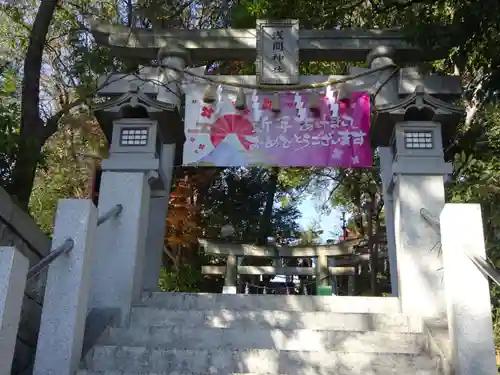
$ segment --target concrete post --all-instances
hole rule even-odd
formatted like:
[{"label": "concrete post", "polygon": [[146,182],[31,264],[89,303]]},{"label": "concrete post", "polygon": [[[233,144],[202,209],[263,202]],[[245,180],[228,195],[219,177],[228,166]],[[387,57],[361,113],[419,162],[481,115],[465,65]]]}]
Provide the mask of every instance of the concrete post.
[{"label": "concrete post", "polygon": [[467,254],[471,256],[486,259],[481,211],[480,204],[446,204],[440,216],[441,240],[442,247],[448,323],[451,345],[452,366],[455,375],[489,375],[497,373],[495,350],[493,338],[489,285],[487,278],[473,263]]},{"label": "concrete post", "polygon": [[156,190],[152,192],[149,204],[149,214],[144,263],[143,274],[143,290],[147,292],[155,292],[159,290],[158,286],[160,270],[162,263],[162,257],[164,242],[166,222],[166,218],[168,206],[168,197],[165,191],[160,190]]},{"label": "concrete post", "polygon": [[237,294],[237,288],[236,284],[237,280],[237,269],[238,265],[237,256],[233,254],[229,254],[227,257],[226,266],[226,272],[224,280],[223,294]]},{"label": "concrete post", "polygon": [[159,81],[163,83],[164,87],[161,87],[157,97],[158,102],[159,101],[175,104],[180,111],[181,107],[181,85],[182,73],[168,68],[171,67],[178,69],[184,69],[186,66],[186,61],[188,58],[187,51],[180,47],[175,47],[171,46],[161,51],[159,58],[162,62],[163,66]]},{"label": "concrete post", "polygon": [[100,226],[97,236],[97,251],[95,263],[92,269],[92,281],[91,298],[89,302],[89,309],[104,309],[109,310],[116,309],[119,313],[122,324],[127,321],[132,303],[139,300],[141,296],[145,246],[148,221],[151,190],[149,184],[149,179],[154,177],[154,172],[138,171],[130,172],[106,171],[106,164],[103,163],[103,172],[100,191],[99,204],[99,214],[103,214],[117,204],[123,204],[123,211],[117,219],[106,222]]},{"label": "concrete post", "polygon": [[420,173],[404,172],[412,169],[401,160],[397,172],[397,180],[394,189],[396,248],[398,261],[399,295],[403,313],[430,318],[442,319],[446,317],[445,297],[442,270],[442,258],[439,251],[440,236],[420,217],[420,209],[424,208],[430,211],[433,215],[438,216],[445,204],[445,195],[443,179],[445,172],[445,165],[444,160],[428,160],[423,159],[407,161],[414,167],[420,168]]},{"label": "concrete post", "polygon": [[[161,164],[164,190],[153,190],[150,202],[145,254],[142,281],[144,291],[151,292],[158,291],[158,286],[164,242],[169,200],[172,182],[175,156],[175,144],[164,144],[162,147],[161,158]],[[175,104],[180,112],[181,109],[181,84],[182,74],[175,70],[167,68],[172,67],[179,69],[184,69],[186,65],[186,51],[179,47],[173,48],[170,47],[159,52],[159,59],[163,64],[158,80],[164,85],[159,87],[157,101],[164,102]],[[175,56],[168,56],[173,53]]]},{"label": "concrete post", "polygon": [[395,227],[394,204],[391,182],[393,177],[392,170],[393,157],[392,150],[388,147],[379,147],[378,152],[379,152],[382,184],[384,203],[384,215],[386,231],[390,272],[391,290],[391,296],[396,297],[399,295],[399,290],[397,268],[397,258],[395,238]]},{"label": "concrete post", "polygon": [[91,267],[93,262],[94,242],[97,225],[97,211],[91,200],[74,199],[59,201],[56,217],[52,248],[54,249],[61,244],[68,238],[74,239],[74,247],[67,253],[63,253],[49,266],[39,334],[34,367],[34,375],[73,375],[77,370],[81,357],[90,284]]},{"label": "concrete post", "polygon": [[349,275],[348,278],[348,288],[347,295],[350,296],[354,296],[355,294],[355,275]]},{"label": "concrete post", "polygon": [[[388,190],[392,179],[392,171],[393,155],[391,149],[386,147],[380,147],[378,151],[379,152],[384,205],[385,222],[387,238],[388,253],[390,265],[391,281],[391,296],[398,296],[399,290],[397,275],[397,263],[395,239],[394,226],[394,208],[392,191]],[[392,71],[388,69],[380,72],[380,76],[378,80],[379,84],[388,80],[380,89],[374,100],[376,106],[383,106],[397,102],[399,98],[398,91],[398,75],[391,75]],[[371,51],[367,58],[368,63],[372,69],[394,64],[393,57],[395,52],[391,47],[379,46]]]},{"label": "concrete post", "polygon": [[16,342],[17,335],[26,282],[26,276],[29,266],[29,262],[27,258],[13,247],[0,247],[0,375],[10,375]]},{"label": "concrete post", "polygon": [[[331,275],[328,272],[329,276],[327,280],[328,280],[328,284],[332,286],[332,293],[333,295],[337,295],[338,294],[337,285],[337,276],[335,275]],[[328,268],[329,267],[335,267],[337,262],[336,261],[335,257],[327,257]]]},{"label": "concrete post", "polygon": [[[378,73],[378,84],[383,84],[374,99],[376,106],[383,106],[388,104],[392,104],[398,101],[399,97],[398,83],[398,75],[393,73],[392,69],[388,68]],[[367,56],[367,62],[371,69],[380,68],[394,64],[394,59],[395,51],[393,47],[381,45],[373,49]]]},{"label": "concrete post", "polygon": [[325,286],[329,284],[328,258],[326,255],[320,255],[317,257],[316,264],[316,271],[317,283],[316,281],[317,286]]},{"label": "concrete post", "polygon": [[151,195],[149,210],[148,228],[147,233],[143,277],[143,291],[152,292],[158,291],[158,284],[161,266],[162,266],[162,256],[165,239],[166,219],[168,212],[168,206],[170,193],[172,182],[175,153],[175,144],[167,144],[162,146],[162,165],[165,166],[164,174],[164,178],[167,179],[164,183],[164,190],[154,190]]}]

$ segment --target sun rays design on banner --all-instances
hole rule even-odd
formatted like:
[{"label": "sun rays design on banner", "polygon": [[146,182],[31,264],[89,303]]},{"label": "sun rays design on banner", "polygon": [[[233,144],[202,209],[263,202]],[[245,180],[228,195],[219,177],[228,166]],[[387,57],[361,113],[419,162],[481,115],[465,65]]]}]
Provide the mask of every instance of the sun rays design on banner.
[{"label": "sun rays design on banner", "polygon": [[242,146],[248,151],[251,149],[251,145],[255,144],[259,140],[255,138],[256,133],[252,122],[240,114],[227,114],[217,118],[217,120],[211,125],[210,139],[214,147],[216,147],[230,134],[235,134]]},{"label": "sun rays design on banner", "polygon": [[[255,149],[259,141],[255,128],[255,124],[260,122],[262,113],[260,99],[255,90],[250,97],[251,102],[247,104],[252,110],[240,111],[236,110],[230,97],[225,97],[218,89],[218,100],[211,117],[212,121],[209,122],[209,139],[214,149],[200,160],[202,163],[218,165],[222,162],[229,166],[237,166],[249,164],[259,164],[263,162],[262,156],[260,158],[261,151]],[[231,161],[226,157],[232,154]]]}]

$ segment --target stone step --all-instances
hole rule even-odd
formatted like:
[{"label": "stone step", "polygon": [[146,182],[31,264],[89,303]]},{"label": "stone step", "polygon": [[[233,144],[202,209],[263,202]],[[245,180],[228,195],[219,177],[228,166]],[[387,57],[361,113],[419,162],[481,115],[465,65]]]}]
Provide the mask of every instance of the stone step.
[{"label": "stone step", "polygon": [[399,300],[395,297],[369,297],[347,296],[314,296],[292,295],[248,295],[240,294],[236,295],[222,294],[190,293],[177,293],[156,292],[143,294],[142,305],[160,307],[165,309],[180,310],[206,310],[221,309],[254,311],[259,310],[274,310],[307,312],[312,311],[319,311],[345,313],[371,313],[396,314],[401,312]]},{"label": "stone step", "polygon": [[334,351],[419,354],[425,346],[426,336],[422,334],[402,333],[393,333],[372,331],[362,332],[311,330],[304,329],[290,330],[261,328],[247,329],[221,328],[195,328],[179,326],[177,327],[144,327],[122,328],[110,328],[107,334],[100,341],[101,345],[134,346],[143,346],[168,349],[210,349],[214,348],[227,349],[264,349],[310,351]]},{"label": "stone step", "polygon": [[139,372],[143,375],[147,373],[204,375],[211,374],[227,375],[238,373],[305,375],[324,375],[328,374],[345,375],[401,375],[405,374],[420,375],[438,375],[438,361],[422,355],[396,354],[356,353],[350,353],[330,351],[322,352],[282,351],[272,350],[171,350],[133,346],[96,346],[89,353],[85,360],[86,370],[105,371],[113,370],[118,371]]},{"label": "stone step", "polygon": [[198,328],[208,327],[213,328],[244,328],[251,329],[268,327],[270,328],[326,330],[361,331],[375,331],[398,332],[419,333],[423,332],[423,320],[418,317],[410,317],[400,314],[336,313],[319,311],[315,312],[282,311],[278,310],[255,310],[257,311],[220,309],[214,310],[172,310],[153,307],[134,307],[131,312],[130,327],[138,326],[159,327],[178,326]]},{"label": "stone step", "polygon": [[[172,372],[141,372],[107,371],[97,371],[83,370],[79,370],[76,375],[190,375],[193,373],[180,373],[176,371]],[[267,373],[263,374],[237,373],[228,373],[224,375],[286,375],[284,374],[271,374]]]}]

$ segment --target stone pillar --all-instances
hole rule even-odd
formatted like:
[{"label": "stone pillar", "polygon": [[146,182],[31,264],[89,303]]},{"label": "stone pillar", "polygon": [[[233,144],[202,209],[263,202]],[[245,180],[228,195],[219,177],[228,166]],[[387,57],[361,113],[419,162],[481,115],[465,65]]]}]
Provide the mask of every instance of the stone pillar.
[{"label": "stone pillar", "polygon": [[[176,145],[174,144],[165,144],[162,146],[161,159],[161,168],[160,173],[163,180],[163,189],[157,189],[152,191],[149,210],[149,214],[143,274],[143,291],[152,292],[158,291],[158,284],[162,260],[163,247],[165,243],[165,238],[166,220],[168,212],[168,206],[172,182]],[[164,85],[159,87],[157,98],[158,102],[163,102],[175,105],[180,112],[181,110],[181,88],[182,73],[169,67],[180,69],[185,69],[187,57],[187,52],[183,49],[179,47],[174,48],[170,47],[159,50],[158,60],[162,61],[163,67],[161,67],[158,81]]]},{"label": "stone pillar", "polygon": [[[338,294],[337,285],[337,276],[334,274],[332,275],[331,276],[329,272],[328,284],[332,286],[332,295],[336,295]],[[328,257],[327,259],[328,267],[335,267],[337,264],[335,257]]]},{"label": "stone pillar", "polygon": [[238,261],[237,256],[233,254],[228,254],[226,262],[226,272],[224,280],[223,294],[237,294],[237,273]]},{"label": "stone pillar", "polygon": [[317,256],[316,263],[316,278],[317,276],[316,286],[324,286],[329,285],[329,278],[328,261],[328,257],[322,254]]},{"label": "stone pillar", "polygon": [[392,191],[393,186],[391,183],[393,175],[392,174],[392,167],[393,159],[392,150],[388,147],[379,147],[378,151],[379,153],[384,205],[384,214],[388,252],[390,271],[391,295],[396,298],[399,294],[397,267],[397,259],[395,237],[395,225],[393,192]]},{"label": "stone pillar", "polygon": [[155,292],[159,290],[158,286],[161,264],[162,266],[162,256],[165,239],[166,218],[168,207],[168,198],[167,193],[163,190],[156,190],[151,192],[151,198],[149,204],[149,214],[144,263],[143,276],[143,290],[147,292]]},{"label": "stone pillar", "polygon": [[57,211],[52,245],[53,249],[62,244],[67,238],[71,238],[74,242],[73,248],[66,253],[62,254],[50,264],[48,269],[47,282],[41,319],[33,375],[72,375],[76,373],[81,359],[90,283],[91,269],[95,248],[94,243],[97,225],[97,211],[91,200],[74,199],[59,201]]},{"label": "stone pillar", "polygon": [[29,263],[27,258],[13,247],[0,247],[0,375],[10,375],[16,342],[17,335],[20,318]]},{"label": "stone pillar", "polygon": [[[377,107],[396,103],[399,98],[398,89],[399,81],[398,79],[399,75],[394,73],[395,65],[394,68],[388,68],[377,73],[378,77],[378,82],[375,86],[375,90],[380,89],[374,99]],[[384,45],[375,48],[367,55],[367,62],[371,69],[380,68],[390,65],[394,65],[395,50],[390,46],[382,46]]]},{"label": "stone pillar", "polygon": [[95,262],[92,272],[92,286],[89,308],[115,310],[120,313],[121,322],[126,324],[132,303],[140,300],[142,292],[142,283],[144,268],[144,259],[151,193],[150,184],[158,179],[160,166],[158,155],[157,121],[133,118],[114,121],[113,133],[109,159],[103,161],[102,166],[103,171],[99,199],[99,215],[103,214],[117,204],[123,204],[123,211],[117,219],[104,223],[98,230]]},{"label": "stone pillar", "polygon": [[421,218],[420,211],[423,207],[437,217],[445,205],[444,176],[452,171],[452,166],[444,161],[441,136],[441,124],[433,122],[401,122],[396,124],[394,139],[396,154],[392,169],[394,176],[395,237],[398,266],[399,294],[403,313],[441,319],[446,316],[446,311],[442,269],[442,259],[439,250],[440,236]]},{"label": "stone pillar", "polygon": [[[158,101],[174,104],[180,112],[182,103],[181,90],[181,82],[183,75],[179,70],[186,68],[186,63],[189,59],[188,51],[181,46],[176,46],[171,45],[160,49],[158,55],[158,60],[162,61],[162,65],[159,80],[165,86],[160,88],[157,98]],[[169,67],[176,68],[174,69],[169,69]]]},{"label": "stone pillar", "polygon": [[150,203],[147,235],[143,276],[143,290],[150,292],[158,291],[158,284],[162,260],[163,247],[165,243],[166,220],[168,212],[168,206],[170,193],[172,182],[175,153],[175,144],[167,144],[162,146],[161,161],[163,181],[163,189],[159,189],[152,191]]},{"label": "stone pillar", "polygon": [[469,256],[481,259],[486,259],[481,210],[480,205],[476,204],[447,204],[440,215],[441,240],[444,266],[444,282],[446,290],[446,296],[452,363],[454,374],[459,375],[488,375],[497,373],[495,347],[493,337],[489,283],[486,276],[475,266]]},{"label": "stone pillar", "polygon": [[[380,160],[381,177],[383,190],[385,222],[390,269],[391,279],[391,292],[392,296],[398,296],[399,291],[397,273],[397,263],[394,226],[394,213],[393,194],[389,189],[392,178],[392,171],[393,155],[391,149],[387,147],[379,147],[378,151]],[[393,73],[393,69],[389,68],[380,72],[378,82],[379,85],[388,80],[380,89],[374,100],[376,106],[383,106],[392,104],[397,102],[399,98],[398,91],[398,75]],[[372,69],[394,64],[394,56],[395,52],[392,47],[384,46],[379,46],[372,50],[367,57],[367,61]],[[375,89],[380,88],[376,85]]]},{"label": "stone pillar", "polygon": [[347,289],[348,287],[347,294],[349,296],[354,296],[355,294],[355,275],[349,275],[348,278],[348,282]]}]

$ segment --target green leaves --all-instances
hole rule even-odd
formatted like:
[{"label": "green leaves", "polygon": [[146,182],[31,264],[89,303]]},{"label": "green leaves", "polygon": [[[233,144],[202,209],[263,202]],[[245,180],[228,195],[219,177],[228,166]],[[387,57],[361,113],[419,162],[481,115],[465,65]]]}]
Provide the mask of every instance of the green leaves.
[{"label": "green leaves", "polygon": [[[254,168],[225,168],[208,187],[204,194],[200,226],[205,230],[205,236],[215,238],[219,236],[220,228],[229,221],[235,229],[237,241],[255,243],[260,233],[261,220],[267,200],[271,174],[267,168],[252,167]],[[297,222],[299,215],[293,193],[288,186],[278,184],[271,218],[272,228],[272,235],[280,237],[285,236],[298,232],[299,228]]]},{"label": "green leaves", "polygon": [[16,72],[12,69],[5,69],[0,76],[0,186],[7,186],[10,181],[10,175],[13,164],[15,161],[15,154],[19,137],[20,105],[19,95],[17,95],[18,79]]},{"label": "green leaves", "polygon": [[199,270],[194,269],[192,265],[186,264],[181,266],[181,269],[177,271],[173,269],[160,268],[159,289],[163,292],[199,292],[198,282],[202,279]]}]

